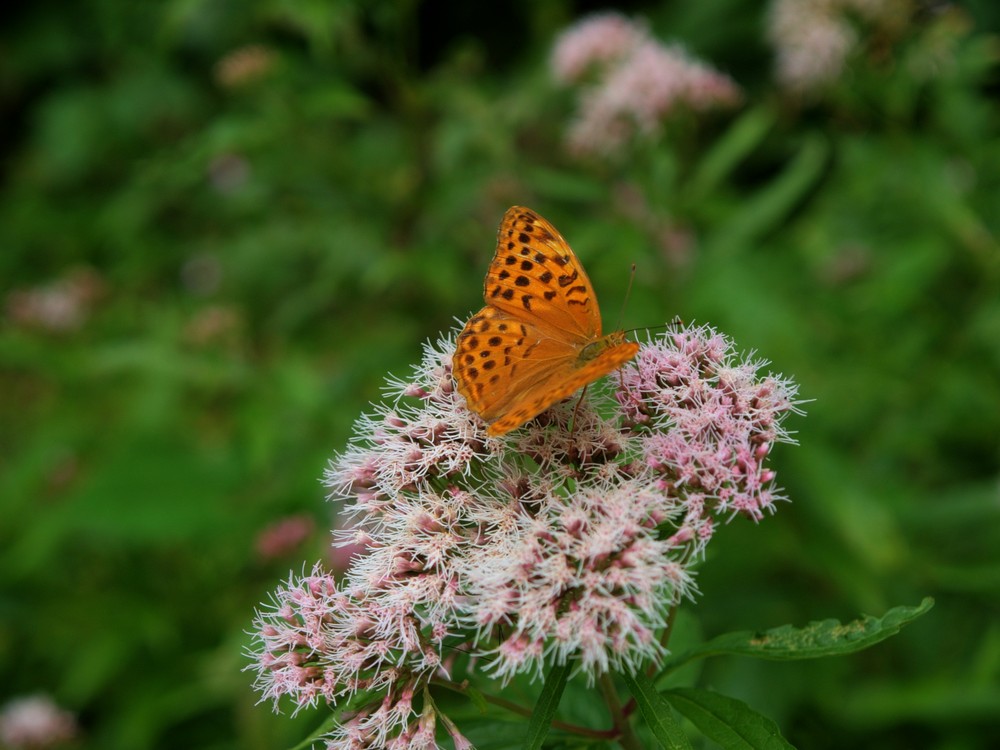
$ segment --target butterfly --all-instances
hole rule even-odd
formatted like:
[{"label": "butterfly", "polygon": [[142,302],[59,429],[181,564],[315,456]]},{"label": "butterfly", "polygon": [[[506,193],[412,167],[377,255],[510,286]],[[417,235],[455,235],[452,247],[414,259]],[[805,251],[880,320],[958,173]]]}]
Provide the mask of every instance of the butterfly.
[{"label": "butterfly", "polygon": [[522,425],[582,387],[615,370],[633,358],[640,344],[627,340],[621,330],[602,336],[600,312],[593,288],[578,258],[553,225],[529,208],[514,206],[507,210],[498,229],[497,248],[484,282],[485,307],[469,319],[458,337],[452,364],[455,381],[469,408],[488,423],[488,435],[500,436]]}]

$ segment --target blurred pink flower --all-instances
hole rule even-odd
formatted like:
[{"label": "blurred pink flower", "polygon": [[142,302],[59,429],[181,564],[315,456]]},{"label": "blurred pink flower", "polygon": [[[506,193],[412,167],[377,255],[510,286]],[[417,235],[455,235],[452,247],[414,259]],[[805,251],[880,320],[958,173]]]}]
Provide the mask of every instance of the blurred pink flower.
[{"label": "blurred pink flower", "polygon": [[588,73],[600,71],[628,56],[636,47],[650,39],[646,26],[616,12],[604,12],[590,15],[566,29],[556,40],[550,61],[553,76],[557,82],[564,84],[579,83]]},{"label": "blurred pink flower", "polygon": [[225,88],[237,88],[257,81],[264,77],[274,67],[276,60],[276,55],[273,50],[259,44],[250,44],[231,51],[217,62],[214,71],[216,81]]},{"label": "blurred pink flower", "polygon": [[40,694],[12,699],[0,709],[0,745],[11,750],[38,750],[55,747],[68,742],[76,736],[78,731],[76,720],[73,714],[61,708],[47,695]]},{"label": "blurred pink flower", "polygon": [[570,130],[569,141],[572,148],[581,153],[614,153],[636,137],[652,137],[658,133],[662,123],[678,108],[699,112],[718,106],[733,106],[741,100],[741,91],[731,79],[692,59],[678,47],[665,47],[651,40],[641,46],[623,62],[609,73],[600,86],[584,93],[582,111]]},{"label": "blurred pink flower", "polygon": [[65,333],[77,330],[87,322],[97,301],[103,296],[106,290],[104,279],[93,269],[86,267],[79,267],[71,270],[61,277],[47,284],[25,289],[16,289],[8,293],[6,300],[6,313],[11,322],[21,327],[53,333]]},{"label": "blurred pink flower", "polygon": [[183,337],[186,342],[195,347],[215,348],[234,347],[238,342],[244,322],[243,316],[240,310],[233,305],[213,304],[196,310],[183,328]]},{"label": "blurred pink flower", "polygon": [[768,36],[776,51],[776,75],[780,84],[789,90],[804,92],[835,80],[840,73],[848,54],[856,44],[856,33],[846,18],[839,15],[836,0],[776,0],[771,6],[768,22]]},{"label": "blurred pink flower", "polygon": [[346,498],[355,527],[337,533],[341,546],[363,544],[366,548],[338,582],[318,565],[307,575],[292,577],[257,614],[251,658],[258,692],[276,705],[286,696],[297,709],[324,701],[335,705],[363,690],[372,697],[328,734],[328,748],[435,747],[434,726],[440,720],[460,748],[468,746],[430,698],[431,678],[447,678],[456,661],[444,659],[446,643],[479,657],[470,665],[503,682],[519,674],[538,675],[551,663],[570,663],[590,681],[612,670],[635,670],[656,661],[665,653],[659,640],[671,607],[695,592],[694,571],[717,522],[740,514],[758,522],[780,497],[765,459],[773,442],[789,439],[779,422],[795,408],[793,383],[757,372],[764,363],[736,357],[731,341],[707,327],[693,327],[646,342],[634,363],[625,367],[617,389],[594,387],[578,405],[565,401],[503,438],[493,438],[456,392],[451,374],[454,338],[428,346],[412,377],[390,382],[388,403],[358,421],[353,445],[333,460],[325,478],[334,498]]},{"label": "blurred pink flower", "polygon": [[580,112],[570,129],[568,138],[571,149],[582,154],[613,155],[636,137],[647,138],[658,134],[663,122],[679,110],[700,112],[714,108],[736,106],[742,99],[741,89],[730,78],[693,58],[676,45],[664,46],[650,36],[645,27],[616,13],[608,13],[587,18],[565,32],[555,44],[551,65],[555,79],[562,84],[580,83],[588,71],[596,71],[597,77],[582,87]]},{"label": "blurred pink flower", "polygon": [[312,517],[306,514],[298,514],[285,517],[265,528],[258,534],[255,545],[258,554],[262,559],[267,560],[285,557],[299,548],[302,544],[313,532],[315,525]]},{"label": "blurred pink flower", "polygon": [[910,13],[907,0],[773,0],[769,9],[767,35],[776,52],[776,78],[784,88],[797,94],[812,94],[833,82],[840,76],[849,57],[858,48],[860,40],[859,31],[875,26],[890,29],[896,29],[906,24]]}]

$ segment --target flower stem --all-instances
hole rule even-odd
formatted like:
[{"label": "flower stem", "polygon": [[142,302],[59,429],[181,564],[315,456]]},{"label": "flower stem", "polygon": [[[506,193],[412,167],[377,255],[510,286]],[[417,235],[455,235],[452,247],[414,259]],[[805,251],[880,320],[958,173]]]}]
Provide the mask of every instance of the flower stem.
[{"label": "flower stem", "polygon": [[[676,600],[669,610],[667,620],[661,636],[660,643],[665,649],[672,633],[675,617],[680,603]],[[624,716],[630,716],[637,706],[634,698],[630,698],[623,710]],[[647,675],[651,680],[657,672],[657,664],[651,663],[647,670]]]},{"label": "flower stem", "polygon": [[619,744],[626,750],[643,750],[623,709],[610,673],[603,673],[599,679],[598,683],[612,717]]},{"label": "flower stem", "polygon": [[[557,720],[552,721],[552,727],[580,736],[603,740],[614,740],[619,734],[618,729],[604,730],[593,729]],[[488,703],[529,718],[533,713],[532,709],[502,698],[483,693],[479,695]],[[463,694],[467,693],[466,687],[467,683],[459,683],[435,677],[432,684]],[[637,746],[638,750],[642,748]]]}]

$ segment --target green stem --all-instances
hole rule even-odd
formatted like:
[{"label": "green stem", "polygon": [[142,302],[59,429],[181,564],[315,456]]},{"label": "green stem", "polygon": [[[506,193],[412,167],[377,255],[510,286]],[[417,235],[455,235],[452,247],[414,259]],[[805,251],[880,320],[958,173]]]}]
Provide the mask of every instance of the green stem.
[{"label": "green stem", "polygon": [[[668,613],[666,624],[661,635],[660,644],[665,650],[673,630],[673,626],[676,614],[679,606],[679,602],[675,601]],[[625,715],[629,716],[635,711],[636,707],[635,697],[632,697],[626,704],[623,710]],[[647,669],[647,676],[651,679],[657,674],[657,667],[656,663],[651,663]]]},{"label": "green stem", "polygon": [[[580,736],[602,740],[614,740],[619,734],[618,729],[606,730],[597,730],[557,720],[552,721],[552,727]],[[522,716],[530,718],[533,713],[532,709],[502,698],[483,693],[479,693],[486,702]],[[467,683],[459,683],[437,678],[430,683],[465,695]]]},{"label": "green stem", "polygon": [[616,731],[619,744],[626,750],[643,750],[642,746],[634,733],[626,712],[624,712],[610,673],[605,673],[600,677],[598,682],[606,703],[611,714]]}]

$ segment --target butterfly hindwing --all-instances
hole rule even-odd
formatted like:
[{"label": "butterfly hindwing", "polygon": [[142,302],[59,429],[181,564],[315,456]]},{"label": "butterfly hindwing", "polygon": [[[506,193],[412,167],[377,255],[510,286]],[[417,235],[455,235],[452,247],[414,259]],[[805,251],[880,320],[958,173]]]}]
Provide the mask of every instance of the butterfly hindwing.
[{"label": "butterfly hindwing", "polygon": [[614,371],[633,358],[639,349],[639,344],[635,342],[622,342],[608,347],[593,359],[579,365],[545,370],[544,376],[528,388],[518,394],[503,414],[489,424],[487,432],[492,436],[501,435],[526,423],[553,405],[574,394],[577,390]]},{"label": "butterfly hindwing", "polygon": [[576,349],[571,345],[546,335],[530,321],[520,320],[496,308],[487,305],[469,320],[457,340],[453,366],[455,378],[460,392],[465,398],[471,409],[489,422],[503,413],[529,388],[537,389],[540,384],[576,358]]}]

